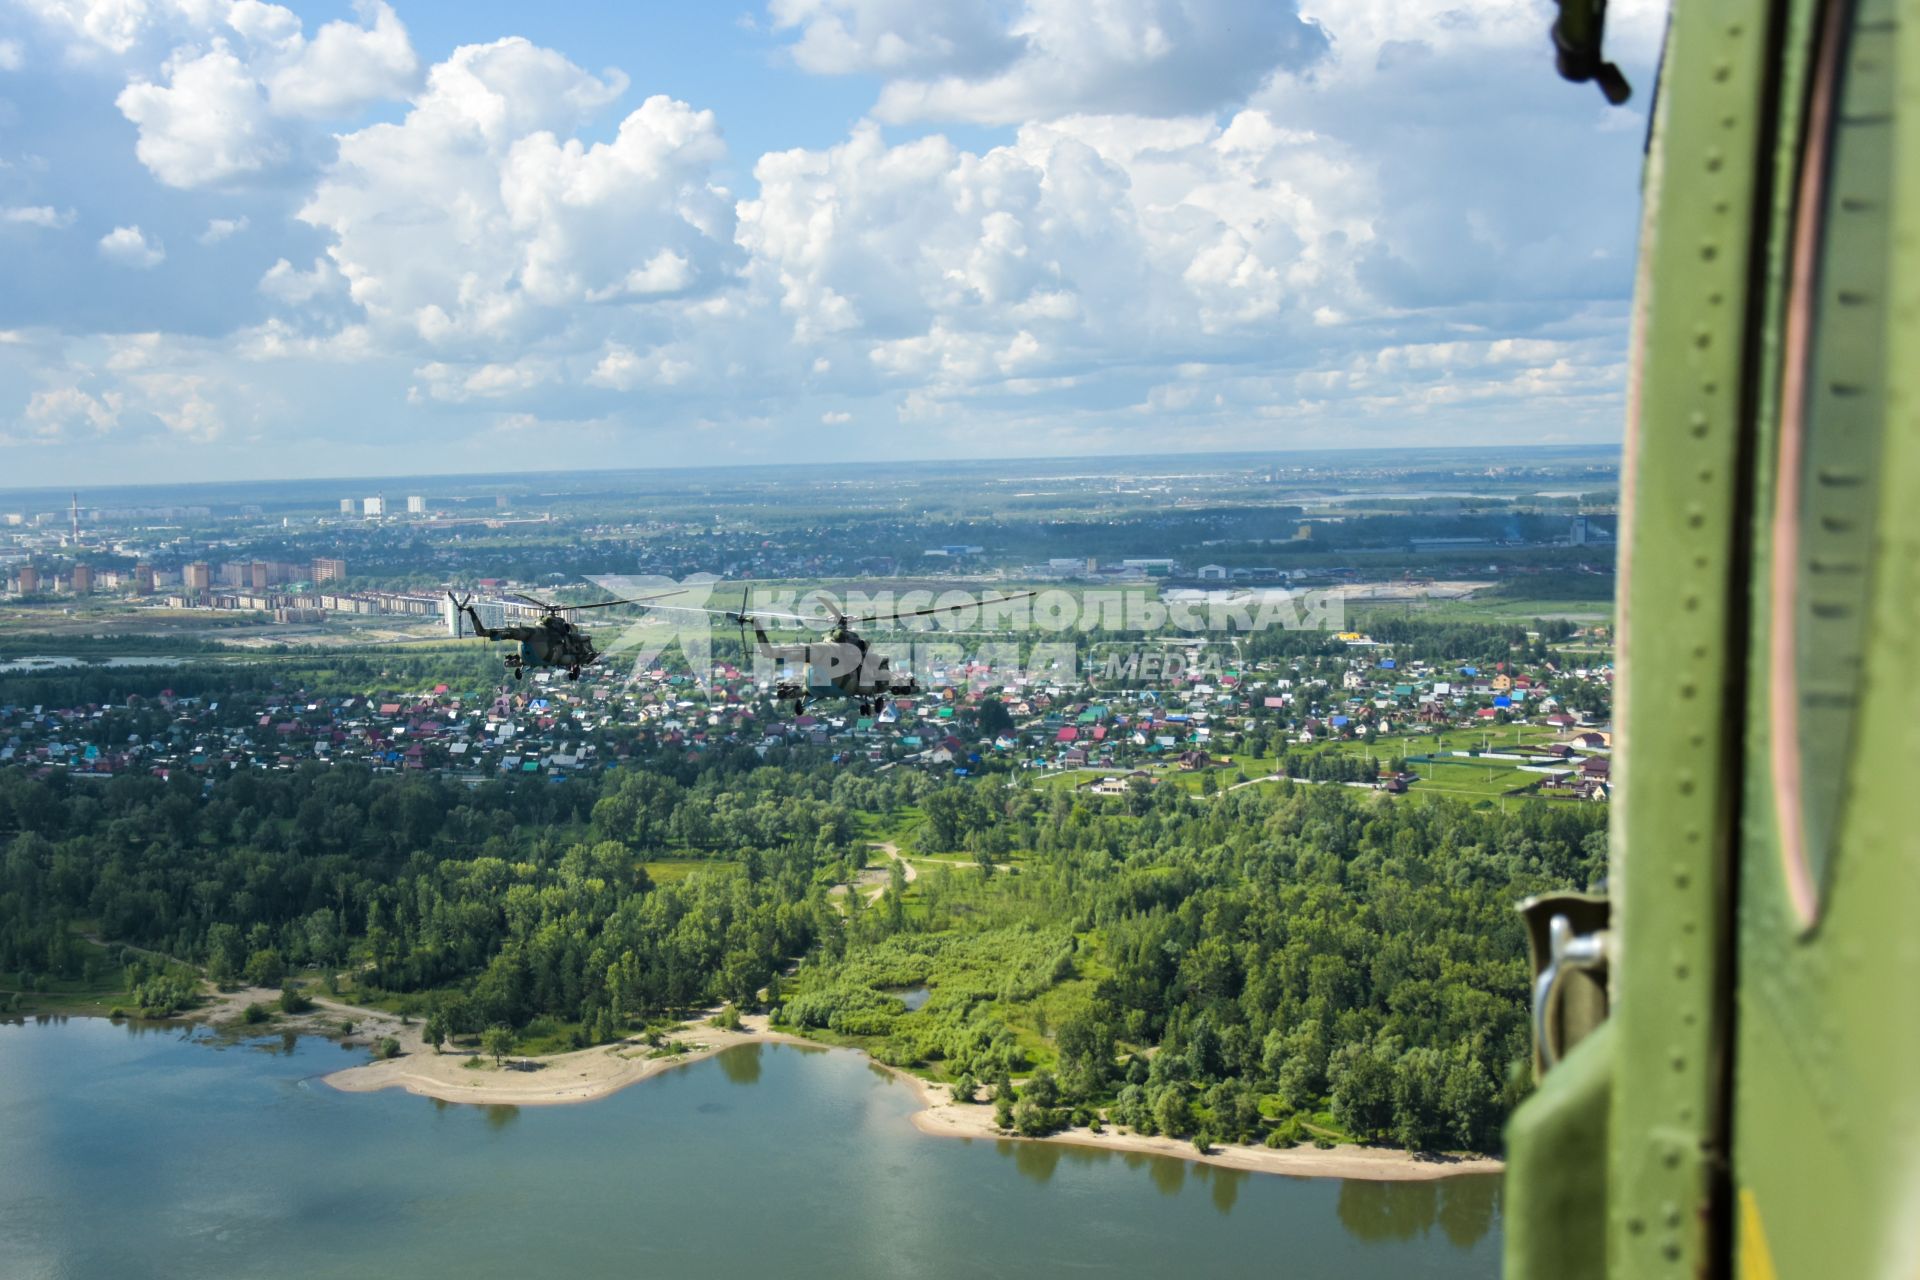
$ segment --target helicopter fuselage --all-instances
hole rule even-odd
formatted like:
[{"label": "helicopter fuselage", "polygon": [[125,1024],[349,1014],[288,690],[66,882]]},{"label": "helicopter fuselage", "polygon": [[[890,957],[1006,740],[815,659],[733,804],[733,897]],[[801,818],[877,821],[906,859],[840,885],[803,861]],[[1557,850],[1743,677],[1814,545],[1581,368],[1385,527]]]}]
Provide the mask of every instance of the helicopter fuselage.
[{"label": "helicopter fuselage", "polygon": [[455,602],[466,615],[475,634],[493,642],[510,642],[518,647],[505,655],[505,662],[518,680],[529,667],[563,670],[570,679],[577,679],[581,669],[593,663],[599,656],[588,633],[566,619],[551,613],[536,623],[494,627],[486,626],[471,605]]},{"label": "helicopter fuselage", "polygon": [[775,700],[802,703],[833,697],[842,697],[862,703],[865,708],[880,709],[888,697],[910,696],[921,691],[912,676],[896,674],[891,668],[890,660],[871,648],[869,642],[845,625],[837,626],[824,642],[778,645],[771,642],[760,624],[753,623],[758,653],[798,668],[798,679],[779,682],[775,689]]}]

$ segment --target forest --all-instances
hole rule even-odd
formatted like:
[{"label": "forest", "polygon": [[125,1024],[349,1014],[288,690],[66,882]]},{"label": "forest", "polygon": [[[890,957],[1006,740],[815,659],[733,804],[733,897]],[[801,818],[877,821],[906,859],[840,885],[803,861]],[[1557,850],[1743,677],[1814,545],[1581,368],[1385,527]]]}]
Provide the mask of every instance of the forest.
[{"label": "forest", "polygon": [[[439,1039],[505,1027],[533,1040],[588,1045],[715,1003],[771,1008],[778,1022],[955,1084],[1024,1132],[1099,1122],[1207,1141],[1388,1140],[1413,1149],[1496,1150],[1502,1119],[1528,1085],[1524,939],[1513,904],[1530,893],[1597,880],[1606,856],[1603,806],[1520,805],[1512,811],[1285,781],[1204,797],[1165,785],[1110,798],[1003,777],[940,781],[914,771],[858,772],[797,751],[774,765],[747,750],[652,758],[633,768],[554,783],[458,782],[312,765],[291,772],[78,781],[0,770],[0,991],[27,992],[147,953],[201,966],[213,981],[279,985],[301,977],[422,1016]],[[126,976],[146,1012],[165,1013],[191,998],[191,984],[148,956]],[[853,878],[883,838],[898,842],[921,873],[910,886],[898,861],[874,898],[833,890]],[[926,1007],[909,1013],[900,991],[927,986]],[[667,858],[679,874],[656,881],[647,868]]]}]

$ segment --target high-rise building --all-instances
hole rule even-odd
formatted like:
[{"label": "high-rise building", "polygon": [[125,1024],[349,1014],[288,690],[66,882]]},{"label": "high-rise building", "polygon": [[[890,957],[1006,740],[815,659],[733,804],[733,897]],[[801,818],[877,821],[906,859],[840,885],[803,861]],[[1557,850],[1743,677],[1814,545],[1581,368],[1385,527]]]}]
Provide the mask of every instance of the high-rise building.
[{"label": "high-rise building", "polygon": [[212,583],[211,566],[205,562],[196,562],[185,565],[182,572],[183,588],[189,593],[198,593],[210,591]]},{"label": "high-rise building", "polygon": [[414,515],[425,514],[427,510],[426,500],[424,496],[418,495],[409,495],[406,500],[408,513]]},{"label": "high-rise building", "polygon": [[91,593],[94,588],[93,571],[89,565],[79,564],[73,569],[71,577],[71,589],[74,595],[83,595]]},{"label": "high-rise building", "polygon": [[155,586],[154,570],[152,564],[140,563],[135,566],[133,584],[135,593],[145,595],[152,594]]},{"label": "high-rise building", "polygon": [[345,559],[333,558],[317,558],[312,562],[311,577],[316,586],[331,581],[344,580],[348,574]]},{"label": "high-rise building", "polygon": [[259,561],[250,562],[248,573],[248,585],[252,590],[261,591],[267,588],[271,577],[270,566],[267,562]]},{"label": "high-rise building", "polygon": [[497,509],[506,509],[510,506],[508,496],[504,494],[496,495],[495,504]]},{"label": "high-rise building", "polygon": [[369,518],[383,517],[386,513],[384,497],[372,496],[364,499],[364,515]]},{"label": "high-rise building", "polygon": [[[449,635],[457,638],[474,634],[469,619],[451,598],[443,597],[440,603],[441,616]],[[475,600],[470,603],[473,611],[478,614],[483,625],[489,627],[505,626],[508,621],[506,606],[498,601]]]},{"label": "high-rise building", "polygon": [[343,498],[339,500],[340,509],[340,513],[344,515],[350,515],[354,514],[356,507],[355,499],[350,498]]},{"label": "high-rise building", "polygon": [[24,595],[34,593],[39,590],[40,582],[37,570],[30,565],[22,565],[18,572],[19,592]]}]

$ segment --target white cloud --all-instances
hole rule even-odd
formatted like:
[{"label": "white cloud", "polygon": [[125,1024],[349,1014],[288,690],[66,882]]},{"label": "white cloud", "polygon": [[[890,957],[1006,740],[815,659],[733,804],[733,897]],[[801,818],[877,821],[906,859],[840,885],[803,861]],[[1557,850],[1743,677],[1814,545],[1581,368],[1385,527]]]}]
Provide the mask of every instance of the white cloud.
[{"label": "white cloud", "polygon": [[591,385],[621,392],[631,391],[642,386],[664,389],[681,384],[696,372],[696,366],[686,350],[669,345],[644,352],[636,352],[616,342],[608,344],[585,381]]},{"label": "white cloud", "polygon": [[296,17],[289,33],[284,23],[262,28],[260,38],[282,51],[283,62],[265,77],[270,105],[276,113],[319,119],[334,119],[352,114],[375,102],[406,97],[418,80],[419,63],[404,27],[388,4],[375,0],[361,6],[362,17],[371,21],[366,28],[339,20],[322,25],[310,42],[301,44]]},{"label": "white cloud", "polygon": [[140,130],[135,153],[161,183],[186,188],[222,182],[259,171],[286,158],[288,144],[277,134],[267,116],[264,94],[246,66],[220,39],[206,53],[189,58],[177,54],[165,64],[166,84],[134,81],[115,100],[121,111]]},{"label": "white cloud", "polygon": [[106,434],[119,426],[126,399],[120,392],[108,391],[97,396],[75,386],[38,390],[30,398],[14,432],[0,434],[0,443],[66,444]]},{"label": "white cloud", "polygon": [[248,229],[251,221],[245,214],[234,218],[212,218],[197,238],[200,244],[209,246],[223,241]]},{"label": "white cloud", "polygon": [[918,70],[983,71],[1003,66],[1020,53],[1021,41],[1005,29],[1001,5],[994,0],[962,0],[933,4],[918,0],[772,0],[768,7],[771,29],[781,32],[798,31],[798,38],[788,49],[797,66],[817,74],[883,73],[896,74]]},{"label": "white cloud", "polygon": [[157,240],[148,240],[138,225],[117,227],[100,239],[98,246],[99,255],[118,265],[139,269],[148,269],[158,265],[165,257],[164,246]]},{"label": "white cloud", "polygon": [[419,63],[404,26],[384,0],[358,0],[356,8],[365,26],[343,21],[326,22],[309,40],[297,15],[285,7],[256,0],[94,0],[31,0],[49,17],[113,53],[128,55],[151,32],[169,35],[173,50],[154,76],[136,69],[116,103],[140,133],[135,154],[162,183],[179,188],[227,183],[272,169],[319,145],[323,136],[313,122],[354,119],[375,103],[406,97],[418,84]]},{"label": "white cloud", "polygon": [[282,303],[303,304],[340,292],[343,286],[342,278],[331,262],[323,258],[316,258],[310,271],[303,272],[293,267],[289,260],[281,258],[262,276],[258,287],[261,293]]},{"label": "white cloud", "polygon": [[866,341],[869,366],[888,376],[957,386],[1101,362],[1159,359],[1161,349],[1238,343],[1248,335],[1282,336],[1308,327],[1311,303],[1354,299],[1353,261],[1369,237],[1369,181],[1334,145],[1278,128],[1260,113],[1242,113],[1223,127],[1209,121],[1087,117],[1023,129],[1011,145],[975,155],[936,137],[889,148],[871,126],[828,151],[769,154],[756,169],[760,198],[742,203],[740,241],[753,253],[753,271],[777,294],[801,344]]},{"label": "white cloud", "polygon": [[883,121],[947,120],[1013,125],[1077,114],[1183,115],[1238,103],[1276,71],[1296,71],[1313,63],[1327,48],[1326,35],[1283,0],[1025,0],[1016,8],[979,0],[960,6],[926,5],[904,0],[776,0],[769,8],[775,29],[799,31],[789,51],[801,68],[823,74],[878,73],[889,77],[873,113]]},{"label": "white cloud", "polygon": [[[170,0],[112,8],[38,0],[109,36],[134,29],[125,63],[154,68],[121,96],[144,163],[167,185],[304,187],[299,229],[254,228],[260,254],[208,253],[199,295],[227,291],[238,326],[220,337],[91,338],[88,359],[54,372],[45,331],[7,348],[0,372],[25,439],[29,389],[68,386],[111,410],[128,438],[181,440],[336,439],[399,408],[438,442],[497,421],[579,422],[660,431],[668,449],[734,449],[827,426],[850,454],[951,454],[958,445],[1033,451],[1326,443],[1339,430],[1510,431],[1547,412],[1557,428],[1595,432],[1617,412],[1636,142],[1587,92],[1558,84],[1538,49],[1542,0],[1465,0],[1444,10],[1366,0],[1249,6],[1239,0],[993,0],[944,6],[893,0],[775,0],[768,21],[803,70],[877,77],[888,117],[1017,123],[1003,145],[974,145],[862,123],[836,145],[760,155],[740,199],[720,186],[729,162],[715,115],[661,95],[614,119],[625,82],[518,39],[462,47],[424,72],[389,8],[307,33],[292,10],[255,0],[210,6],[198,18]],[[1650,58],[1658,33],[1644,0],[1617,0],[1609,39]],[[131,224],[100,241],[100,256],[126,266],[155,266],[165,250]],[[56,205],[0,208],[0,221],[35,228],[72,219]],[[249,228],[238,214],[209,221],[197,239],[214,245]],[[351,115],[397,94],[406,107],[365,125]],[[119,217],[159,225],[136,204]]]},{"label": "white cloud", "polygon": [[10,39],[0,39],[0,71],[18,71],[25,66],[24,48],[18,40]]},{"label": "white cloud", "polygon": [[538,357],[509,361],[491,362],[471,367],[432,362],[415,371],[424,386],[425,394],[433,399],[453,403],[503,398],[534,389],[549,380],[553,371],[550,362]]},{"label": "white cloud", "polygon": [[225,434],[227,427],[226,415],[212,397],[211,381],[203,375],[167,372],[135,375],[128,380],[143,396],[146,410],[174,437],[205,445]]},{"label": "white cloud", "polygon": [[57,29],[61,29],[94,46],[123,55],[144,35],[154,17],[157,6],[145,0],[17,0],[23,8]]},{"label": "white cloud", "polygon": [[351,297],[377,325],[437,348],[516,341],[571,325],[592,314],[582,307],[706,291],[725,283],[734,261],[732,200],[709,176],[726,155],[713,116],[662,96],[651,97],[623,120],[611,141],[586,144],[568,135],[619,93],[624,81],[594,77],[548,50],[513,39],[461,48],[429,72],[427,87],[401,123],[376,125],[340,137],[338,157],[298,216],[331,236],[330,254],[349,283]]},{"label": "white cloud", "polygon": [[13,206],[0,209],[0,223],[17,226],[27,226],[45,229],[59,229],[69,226],[74,221],[75,213],[72,209],[58,210],[50,206]]}]

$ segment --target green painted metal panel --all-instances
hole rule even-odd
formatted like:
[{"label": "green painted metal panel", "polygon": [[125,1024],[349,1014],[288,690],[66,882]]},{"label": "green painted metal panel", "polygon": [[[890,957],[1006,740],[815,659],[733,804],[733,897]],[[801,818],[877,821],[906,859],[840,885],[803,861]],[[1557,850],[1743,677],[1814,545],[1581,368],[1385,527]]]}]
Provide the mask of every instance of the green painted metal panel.
[{"label": "green painted metal panel", "polygon": [[1608,1115],[1612,1086],[1612,1026],[1606,1024],[1574,1046],[1546,1078],[1539,1093],[1513,1117],[1506,1134],[1510,1166],[1528,1175],[1508,1179],[1503,1208],[1505,1271],[1512,1277],[1551,1276],[1559,1280],[1599,1280],[1607,1275],[1606,1227]]},{"label": "green painted metal panel", "polygon": [[[1920,1019],[1913,1015],[1920,977],[1920,797],[1909,767],[1920,754],[1920,443],[1920,2],[1865,0],[1851,9],[1831,152],[1831,177],[1811,290],[1817,327],[1810,342],[1805,423],[1807,462],[1861,473],[1845,502],[1806,504],[1814,528],[1798,554],[1864,555],[1863,573],[1840,611],[1809,612],[1826,587],[1792,558],[1775,578],[1776,536],[1762,536],[1754,577],[1757,609],[1740,887],[1739,972],[1732,1127],[1735,1180],[1755,1222],[1740,1238],[1742,1270],[1765,1263],[1782,1275],[1920,1275],[1920,1087]],[[1811,693],[1831,706],[1801,720],[1794,740],[1800,777],[1819,780],[1790,805],[1776,784],[1777,696],[1804,705]],[[1817,912],[1810,928],[1796,903],[1786,830],[1796,820],[1803,825]],[[1762,416],[1762,534],[1772,518],[1782,417]],[[1804,644],[1773,682],[1782,636],[1773,605],[1780,582],[1791,583],[1790,617]],[[1856,380],[1864,394],[1833,397],[1834,378]],[[1790,289],[1777,280],[1781,313],[1789,311]],[[1774,363],[1785,382],[1786,350]]]},{"label": "green painted metal panel", "polygon": [[1620,956],[1613,968],[1613,1077],[1608,1208],[1610,1274],[1622,1277],[1676,1277],[1703,1274],[1723,1252],[1725,1134],[1723,1128],[1732,841],[1738,802],[1744,665],[1728,656],[1744,650],[1749,460],[1745,427],[1752,409],[1748,327],[1768,206],[1772,29],[1768,5],[1721,1],[1678,4],[1670,31],[1647,181],[1624,501],[1616,774],[1611,886]]}]

